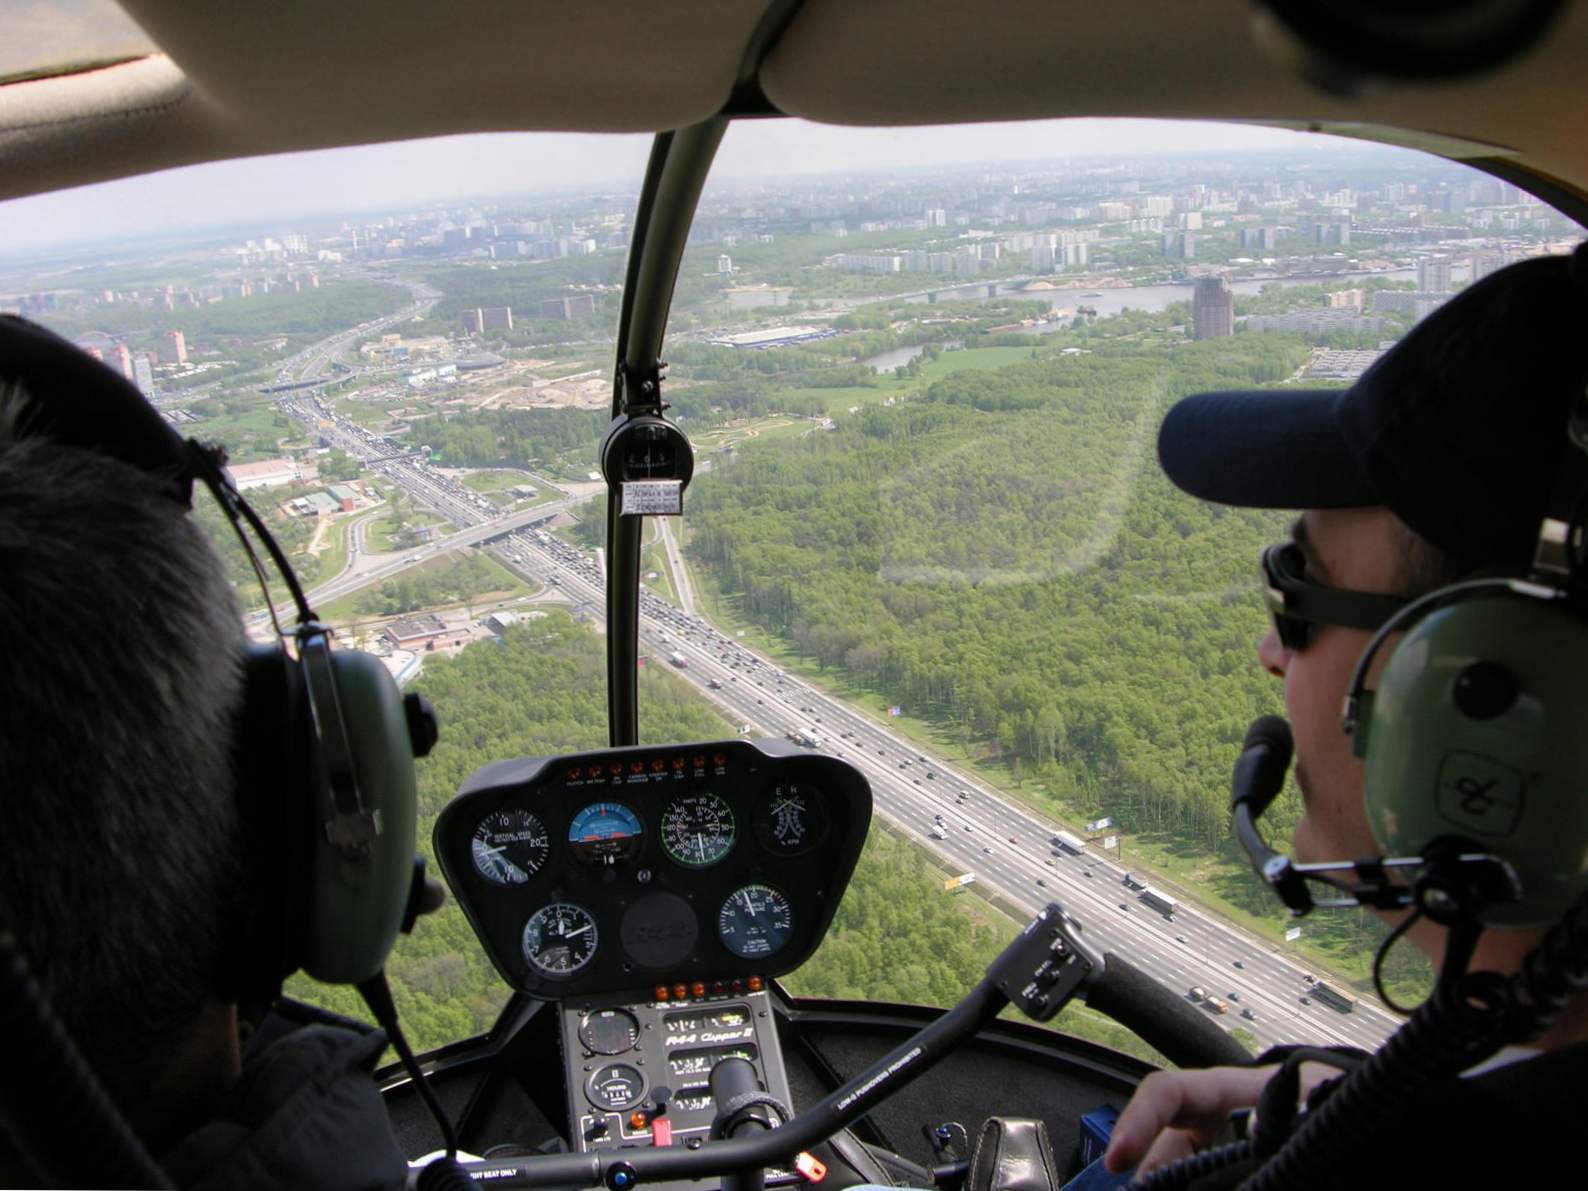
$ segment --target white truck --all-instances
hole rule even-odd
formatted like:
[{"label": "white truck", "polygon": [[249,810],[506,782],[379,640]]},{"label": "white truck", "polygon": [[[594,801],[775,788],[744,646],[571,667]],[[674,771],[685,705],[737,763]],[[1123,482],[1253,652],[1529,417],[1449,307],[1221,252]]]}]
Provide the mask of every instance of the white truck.
[{"label": "white truck", "polygon": [[677,651],[673,651],[668,656],[668,662],[675,667],[681,669],[688,668],[688,661],[682,653]]}]

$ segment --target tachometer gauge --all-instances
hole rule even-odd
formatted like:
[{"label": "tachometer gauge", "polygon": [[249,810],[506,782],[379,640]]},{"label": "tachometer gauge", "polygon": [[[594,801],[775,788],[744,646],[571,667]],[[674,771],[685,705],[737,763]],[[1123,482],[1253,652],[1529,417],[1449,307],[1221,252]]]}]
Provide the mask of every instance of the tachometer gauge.
[{"label": "tachometer gauge", "polygon": [[729,896],[718,914],[718,932],[723,945],[736,956],[748,959],[764,958],[773,955],[787,943],[793,931],[793,910],[788,898],[781,892],[766,884],[755,883],[742,887]]},{"label": "tachometer gauge", "polygon": [[692,868],[708,867],[724,858],[732,848],[735,838],[735,821],[731,809],[721,797],[712,793],[680,795],[669,802],[661,816],[660,833],[663,846],[668,856],[681,865]]},{"label": "tachometer gauge", "polygon": [[755,811],[753,824],[757,838],[764,848],[775,855],[792,856],[806,852],[820,843],[826,834],[828,822],[822,795],[813,785],[787,783],[772,788],[762,798]]},{"label": "tachometer gauge", "polygon": [[564,902],[545,906],[530,917],[523,930],[522,945],[525,960],[541,975],[555,979],[568,979],[586,966],[595,955],[598,943],[598,933],[594,919],[588,911],[578,905]]},{"label": "tachometer gauge", "polygon": [[575,815],[567,831],[570,849],[577,860],[587,865],[612,865],[631,860],[638,855],[643,839],[643,828],[637,815],[629,807],[613,802],[598,802],[586,806]]},{"label": "tachometer gauge", "polygon": [[533,814],[523,810],[505,809],[494,812],[482,820],[474,832],[471,843],[472,858],[479,873],[488,880],[505,885],[525,883],[543,867],[549,854],[549,834],[543,823]]}]

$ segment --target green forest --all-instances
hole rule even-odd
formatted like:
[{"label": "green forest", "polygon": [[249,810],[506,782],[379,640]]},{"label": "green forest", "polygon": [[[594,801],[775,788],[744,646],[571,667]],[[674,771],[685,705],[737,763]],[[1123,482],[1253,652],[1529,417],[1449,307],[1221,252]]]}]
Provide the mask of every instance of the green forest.
[{"label": "green forest", "polygon": [[[607,742],[603,641],[560,611],[544,619],[508,628],[499,645],[477,644],[453,658],[427,658],[423,675],[410,686],[433,701],[441,721],[440,742],[419,766],[420,844],[435,871],[429,836],[435,817],[465,777],[490,760],[601,748]],[[975,983],[1016,927],[978,902],[946,895],[914,847],[874,827],[850,886],[822,948],[786,982],[797,995],[882,999],[940,1005],[953,1004]],[[477,1034],[490,1026],[509,995],[455,904],[450,904],[399,939],[387,968],[404,1031],[416,1049],[424,1050]],[[727,737],[734,732],[690,686],[659,666],[640,671],[643,740],[654,743]],[[1059,1018],[1057,1027],[1152,1059],[1154,1053],[1107,1020],[1077,1005]],[[301,975],[288,982],[290,994],[354,1017],[368,1017],[354,989],[319,985]]]},{"label": "green forest", "polygon": [[[1261,387],[1293,376],[1308,351],[1296,336],[1254,335],[1201,343],[1155,338],[1145,328],[1130,339],[1066,334],[1062,341],[1092,345],[1074,354],[1050,348],[1003,370],[955,372],[895,407],[870,406],[829,432],[777,444],[749,445],[690,489],[690,549],[735,613],[775,635],[809,670],[854,685],[946,734],[1036,806],[1072,824],[1104,816],[1182,856],[1219,860],[1216,893],[1234,905],[1271,922],[1278,908],[1237,857],[1226,826],[1230,764],[1253,717],[1281,710],[1279,686],[1257,666],[1253,647],[1266,626],[1257,596],[1257,558],[1262,546],[1285,536],[1288,514],[1209,506],[1174,491],[1155,466],[1156,427],[1173,399],[1196,390]],[[1364,915],[1320,915],[1309,921],[1308,937],[1354,965],[1380,934]],[[1292,790],[1270,812],[1270,836],[1283,838],[1300,810]],[[1392,981],[1427,978],[1406,948],[1389,968]]]}]

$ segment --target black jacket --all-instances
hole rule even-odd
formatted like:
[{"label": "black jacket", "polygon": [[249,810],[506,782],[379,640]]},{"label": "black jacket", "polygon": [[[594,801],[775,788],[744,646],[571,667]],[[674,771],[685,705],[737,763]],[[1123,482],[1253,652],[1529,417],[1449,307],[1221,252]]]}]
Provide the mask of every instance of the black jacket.
[{"label": "black jacket", "polygon": [[294,1188],[303,1191],[403,1188],[408,1170],[371,1073],[387,1043],[383,1032],[364,1034],[312,1024],[281,1038],[247,1063],[238,1084],[213,1117],[158,1159],[177,1187],[199,1191],[241,1191],[245,1189]]}]

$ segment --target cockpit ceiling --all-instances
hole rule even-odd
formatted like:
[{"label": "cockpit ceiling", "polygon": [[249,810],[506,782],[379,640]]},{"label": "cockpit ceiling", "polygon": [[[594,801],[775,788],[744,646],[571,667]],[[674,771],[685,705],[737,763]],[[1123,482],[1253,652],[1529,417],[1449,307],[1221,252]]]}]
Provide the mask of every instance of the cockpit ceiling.
[{"label": "cockpit ceiling", "polygon": [[[122,0],[124,8],[162,53],[120,65],[0,86],[0,198],[214,159],[466,132],[523,130],[648,131],[691,124],[723,109],[767,5],[763,0],[480,0],[446,9],[427,0],[206,0]],[[1387,125],[1476,142],[1564,182],[1588,191],[1588,140],[1579,133],[1588,98],[1588,5],[1573,5],[1542,47],[1501,71],[1458,85],[1386,85],[1349,101],[1314,90],[1258,43],[1251,0],[1115,0],[1109,4],[1024,0],[932,0],[804,0],[761,67],[761,87],[772,104],[787,114],[843,124],[922,124],[1036,117],[1119,115]]]}]

